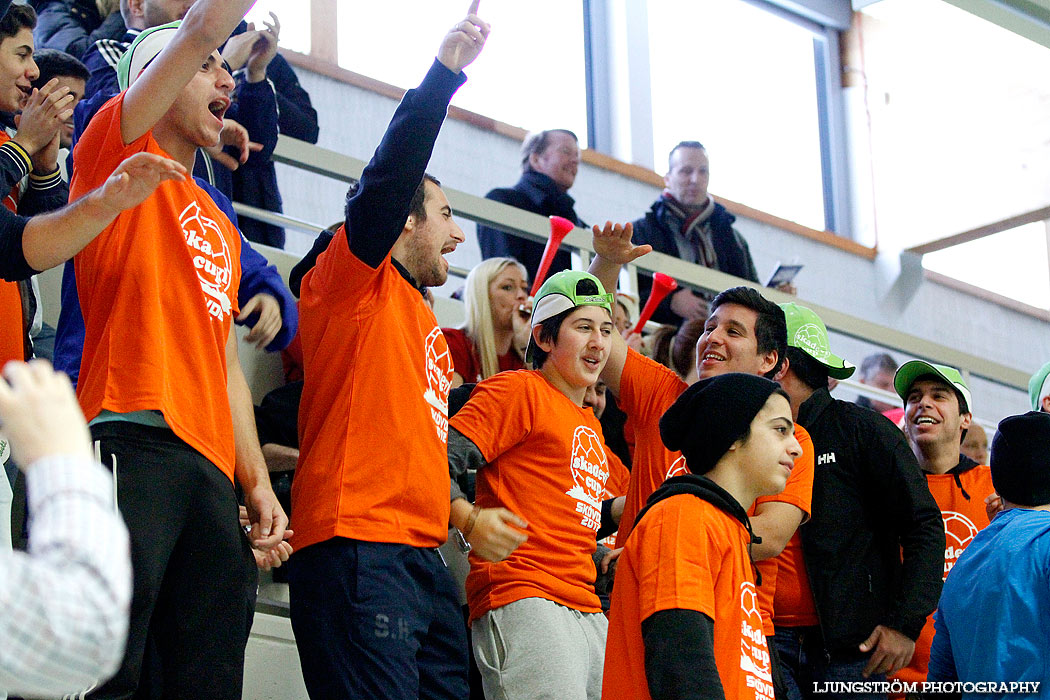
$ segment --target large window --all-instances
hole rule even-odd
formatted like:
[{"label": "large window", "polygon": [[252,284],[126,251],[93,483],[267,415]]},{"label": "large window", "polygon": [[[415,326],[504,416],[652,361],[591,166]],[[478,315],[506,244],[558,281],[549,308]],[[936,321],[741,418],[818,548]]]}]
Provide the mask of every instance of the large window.
[{"label": "large window", "polygon": [[[1047,207],[1050,188],[1050,147],[1046,126],[1050,117],[1050,89],[1041,77],[1050,74],[1050,50],[941,0],[884,0],[864,7],[864,46],[872,145],[872,162],[880,242],[899,248],[915,246]],[[924,256],[926,268],[1046,310],[1050,304],[1045,227],[1041,221]]]},{"label": "large window", "polygon": [[652,92],[655,170],[666,173],[668,151],[681,140],[700,140],[707,147],[711,164],[711,192],[817,229],[826,228],[823,188],[814,37],[812,30],[740,0],[692,0],[688,2],[650,0],[648,17]]},{"label": "large window", "polygon": [[258,0],[246,16],[247,21],[254,22],[257,28],[264,28],[264,22],[270,22],[269,11],[277,15],[281,25],[279,41],[281,46],[304,54],[310,52],[311,45],[310,24],[311,4],[310,0],[300,0],[292,5],[284,0]]},{"label": "large window", "polygon": [[925,268],[1042,309],[1050,309],[1050,255],[1048,251],[1048,222],[1035,222],[970,242],[925,255],[922,262]]},{"label": "large window", "polygon": [[[586,142],[586,97],[584,64],[582,0],[532,0],[528,2],[483,2],[479,15],[492,25],[493,40],[487,45],[481,59],[465,70],[470,79],[454,98],[452,104],[525,129],[567,128],[576,132],[582,142]],[[339,64],[345,68],[406,89],[417,85],[436,53],[444,32],[463,18],[467,3],[447,0],[395,0],[384,3],[339,3],[338,21],[339,43]]]}]

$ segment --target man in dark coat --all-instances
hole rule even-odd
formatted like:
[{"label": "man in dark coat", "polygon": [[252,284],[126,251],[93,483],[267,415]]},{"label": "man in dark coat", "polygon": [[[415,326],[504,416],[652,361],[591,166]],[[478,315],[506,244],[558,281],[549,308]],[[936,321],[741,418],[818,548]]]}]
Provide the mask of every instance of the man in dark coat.
[{"label": "man in dark coat", "polygon": [[[574,210],[574,200],[568,193],[576,178],[580,156],[578,140],[573,132],[562,129],[554,129],[529,134],[523,143],[521,163],[522,175],[518,182],[510,188],[496,188],[486,194],[486,198],[545,216],[557,215],[572,221],[578,226],[585,226]],[[535,279],[545,244],[521,238],[490,227],[478,225],[477,233],[483,259],[495,257],[513,257],[524,265],[530,280]],[[556,255],[548,271],[548,276],[571,267],[570,253],[562,248]]]},{"label": "man in dark coat", "polygon": [[[633,240],[637,245],[650,244],[655,251],[711,268],[754,282],[759,281],[746,239],[732,226],[736,218],[708,194],[709,164],[705,147],[698,141],[682,141],[669,153],[669,169],[665,179],[666,188],[644,217],[634,222]],[[704,318],[707,312],[706,299],[690,289],[682,288],[662,301],[653,317],[653,321],[678,325],[685,319]],[[648,299],[653,279],[647,275],[639,275],[639,291],[642,305]]]}]

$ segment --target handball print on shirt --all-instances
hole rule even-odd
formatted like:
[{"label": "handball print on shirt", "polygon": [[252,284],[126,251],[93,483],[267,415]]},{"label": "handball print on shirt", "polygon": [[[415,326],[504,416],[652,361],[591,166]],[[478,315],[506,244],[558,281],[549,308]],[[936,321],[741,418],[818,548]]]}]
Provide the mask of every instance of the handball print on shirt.
[{"label": "handball print on shirt", "polygon": [[577,500],[576,510],[581,516],[581,525],[595,531],[600,528],[602,498],[604,494],[606,481],[609,475],[609,470],[602,441],[594,431],[585,426],[578,426],[573,435],[571,470],[574,484],[565,494]]},{"label": "handball print on shirt", "polygon": [[740,586],[741,624],[741,644],[740,667],[746,680],[747,687],[754,689],[756,697],[760,700],[774,700],[774,694],[770,655],[767,642],[762,631],[763,627],[755,585],[749,581],[743,581]]},{"label": "handball print on shirt", "polygon": [[453,372],[453,365],[446,341],[439,327],[435,326],[425,339],[425,351],[426,375],[428,385],[423,397],[430,407],[433,421],[434,420],[438,437],[442,442],[447,443],[448,425],[448,400]]},{"label": "handball print on shirt", "polygon": [[944,561],[944,571],[943,575],[945,579],[962,553],[978,533],[978,529],[969,518],[962,514],[950,511],[944,511],[942,517],[946,539],[946,545]]},{"label": "handball print on shirt", "polygon": [[219,227],[215,221],[203,215],[200,207],[195,200],[187,206],[180,216],[180,222],[186,244],[190,250],[196,272],[200,282],[209,314],[219,321],[232,314],[232,305],[230,291],[232,276],[232,259],[230,249]]}]

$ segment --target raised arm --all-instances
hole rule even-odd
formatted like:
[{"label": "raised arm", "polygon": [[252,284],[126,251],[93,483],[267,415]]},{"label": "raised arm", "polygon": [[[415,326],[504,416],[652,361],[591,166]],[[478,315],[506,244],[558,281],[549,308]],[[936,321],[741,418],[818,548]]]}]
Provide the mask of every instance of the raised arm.
[{"label": "raised arm", "polygon": [[350,250],[358,258],[374,269],[378,267],[400,236],[409,213],[412,197],[422,180],[452,95],[466,81],[461,71],[479,55],[489,33],[489,26],[476,16],[479,0],[473,0],[466,17],[447,33],[439,49],[436,60],[419,87],[406,93],[394,114],[381,142],[362,174],[358,193],[348,201],[346,209],[345,228]]},{"label": "raised arm", "polygon": [[121,126],[124,143],[131,143],[152,129],[173,104],[184,86],[188,84],[214,50],[227,39],[253,4],[255,0],[201,0],[194,4],[186,14],[176,35],[128,90],[124,103]]},{"label": "raised arm", "polygon": [[[604,227],[593,226],[593,244],[596,255],[589,268],[589,272],[598,278],[608,293],[615,292],[621,266],[627,264],[652,251],[652,246],[647,244],[638,246],[632,243],[633,224],[629,223],[625,225],[606,222]],[[609,357],[601,376],[613,394],[619,394],[621,377],[627,354],[627,344],[619,333],[613,333]]]},{"label": "raised arm", "polygon": [[42,271],[66,261],[81,250],[125,209],[137,206],[165,180],[183,180],[187,175],[185,168],[174,161],[153,154],[139,153],[125,160],[102,186],[69,205],[55,212],[34,217],[27,221],[22,236],[22,250],[27,263],[33,270]]}]

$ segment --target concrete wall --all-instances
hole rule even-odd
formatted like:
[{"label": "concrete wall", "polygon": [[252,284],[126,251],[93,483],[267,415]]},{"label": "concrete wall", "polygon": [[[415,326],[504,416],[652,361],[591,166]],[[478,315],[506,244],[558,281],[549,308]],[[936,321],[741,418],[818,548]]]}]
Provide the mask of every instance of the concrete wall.
[{"label": "concrete wall", "polygon": [[[909,284],[900,283],[896,251],[883,251],[874,262],[757,221],[740,219],[737,226],[749,241],[760,276],[768,275],[779,261],[799,261],[806,264],[796,281],[802,301],[809,301],[947,345],[1027,372],[1036,370],[1050,355],[1050,329],[1044,321],[917,277]],[[304,87],[309,91],[320,116],[320,146],[366,160],[371,156],[396,105],[395,101],[321,75],[297,69]],[[518,142],[451,118],[443,128],[429,170],[447,186],[480,196],[493,187],[511,185],[518,177]],[[583,163],[572,193],[584,221],[629,220],[639,217],[657,196],[658,188]],[[279,178],[288,214],[325,225],[341,218],[345,187],[337,182],[279,165]],[[1023,393],[977,379],[973,383],[974,400],[982,417],[994,420],[1026,408]],[[470,222],[462,221],[469,240],[448,258],[453,264],[469,268],[481,258]],[[857,364],[873,347],[851,339],[835,337],[842,354]],[[289,233],[289,252],[302,254],[309,246],[307,237]],[[447,294],[460,283],[454,279],[438,294]],[[711,186],[717,194],[717,177]]]}]

